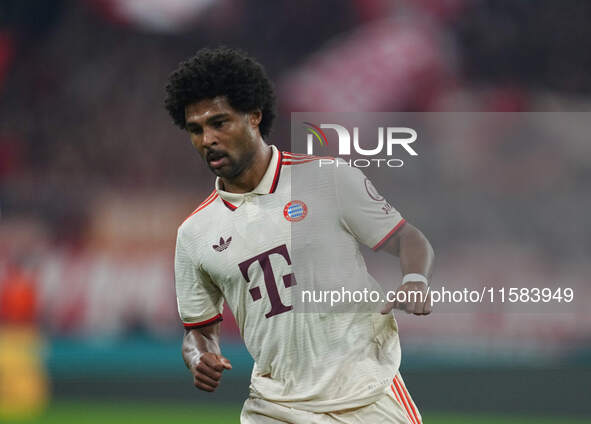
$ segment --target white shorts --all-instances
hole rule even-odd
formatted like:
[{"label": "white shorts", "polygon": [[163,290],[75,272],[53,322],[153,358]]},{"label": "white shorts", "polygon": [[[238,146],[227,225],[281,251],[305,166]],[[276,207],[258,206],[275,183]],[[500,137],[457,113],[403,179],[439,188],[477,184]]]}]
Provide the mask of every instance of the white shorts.
[{"label": "white shorts", "polygon": [[376,424],[386,423],[407,424],[422,424],[422,418],[403,382],[399,372],[381,398],[374,403],[361,407],[331,412],[317,413],[291,408],[259,398],[250,398],[245,401],[240,418],[241,424],[275,424],[279,423],[302,424],[365,424],[369,423]]}]

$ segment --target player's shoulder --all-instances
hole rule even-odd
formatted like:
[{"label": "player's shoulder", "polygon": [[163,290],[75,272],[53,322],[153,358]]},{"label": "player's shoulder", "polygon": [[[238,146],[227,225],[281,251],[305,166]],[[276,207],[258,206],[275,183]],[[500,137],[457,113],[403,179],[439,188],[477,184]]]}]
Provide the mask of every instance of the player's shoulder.
[{"label": "player's shoulder", "polygon": [[178,228],[178,234],[180,235],[188,232],[193,233],[200,228],[204,228],[213,217],[215,217],[216,213],[215,209],[219,195],[215,189],[183,220],[183,221]]},{"label": "player's shoulder", "polygon": [[283,151],[282,154],[282,165],[290,166],[297,171],[304,170],[306,174],[312,173],[316,175],[325,175],[330,174],[338,177],[343,174],[347,177],[352,178],[357,178],[364,173],[355,167],[350,166],[350,162],[340,157],[324,156],[318,156]]},{"label": "player's shoulder", "polygon": [[308,175],[311,173],[316,175],[321,174],[325,174],[332,171],[338,159],[330,156],[319,156],[283,151],[281,153],[282,165],[289,168],[295,172],[300,172]]},{"label": "player's shoulder", "polygon": [[336,159],[334,157],[326,156],[319,156],[292,152],[286,151],[281,152],[282,165],[293,166],[301,165],[319,161],[323,161],[327,163],[327,164]]}]

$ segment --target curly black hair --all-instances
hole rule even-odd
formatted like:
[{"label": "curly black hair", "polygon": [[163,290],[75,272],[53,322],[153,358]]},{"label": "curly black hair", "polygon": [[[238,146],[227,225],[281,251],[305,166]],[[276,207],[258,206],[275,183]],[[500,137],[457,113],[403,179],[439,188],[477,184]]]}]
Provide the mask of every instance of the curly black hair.
[{"label": "curly black hair", "polygon": [[180,63],[179,67],[170,74],[166,88],[165,106],[176,125],[185,130],[185,107],[191,103],[220,96],[225,96],[232,107],[241,112],[250,112],[260,108],[262,112],[262,119],[259,125],[259,129],[262,137],[266,137],[270,132],[273,121],[276,115],[274,89],[261,64],[242,51],[227,47],[219,47],[214,49],[205,48],[201,49],[192,57],[186,61]]}]

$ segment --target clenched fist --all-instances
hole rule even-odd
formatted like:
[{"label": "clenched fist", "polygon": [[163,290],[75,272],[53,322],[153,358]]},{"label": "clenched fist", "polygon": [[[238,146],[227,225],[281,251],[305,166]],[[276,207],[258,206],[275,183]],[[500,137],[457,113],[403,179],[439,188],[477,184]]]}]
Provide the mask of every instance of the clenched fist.
[{"label": "clenched fist", "polygon": [[210,392],[215,391],[219,384],[223,370],[228,369],[229,371],[232,367],[228,359],[221,355],[210,352],[206,352],[195,357],[191,362],[190,369],[194,378],[194,385],[199,389]]},{"label": "clenched fist", "polygon": [[417,282],[409,281],[398,288],[395,293],[396,299],[392,302],[387,303],[380,313],[387,314],[394,308],[417,315],[426,315],[430,314],[432,309],[431,300],[431,295],[428,286],[423,282]]}]

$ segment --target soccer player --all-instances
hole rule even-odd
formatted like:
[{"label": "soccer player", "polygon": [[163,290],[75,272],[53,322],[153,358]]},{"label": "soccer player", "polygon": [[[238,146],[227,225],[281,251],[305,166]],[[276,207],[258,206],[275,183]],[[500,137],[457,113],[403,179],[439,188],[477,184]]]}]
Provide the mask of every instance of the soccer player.
[{"label": "soccer player", "polygon": [[[222,373],[232,368],[219,346],[220,326],[224,299],[232,310],[244,341],[255,362],[251,378],[250,392],[241,412],[241,423],[421,423],[421,417],[399,373],[400,351],[397,325],[391,312],[394,307],[422,316],[431,312],[428,289],[434,253],[427,239],[382,198],[359,170],[345,166],[319,167],[315,157],[281,151],[265,142],[275,116],[273,88],[261,65],[242,52],[229,48],[202,49],[169,76],[165,105],[175,124],[188,132],[192,143],[216,177],[214,190],[179,227],[175,255],[175,280],[179,314],[186,330],[183,342],[183,357],[198,389],[213,392],[219,386]],[[359,243],[399,256],[403,277],[398,292],[420,291],[423,300],[384,303],[380,312],[334,313],[327,311],[297,311],[296,289],[342,275],[351,281],[373,284],[359,250]],[[311,188],[291,197],[300,179],[309,179],[301,186]]]}]

